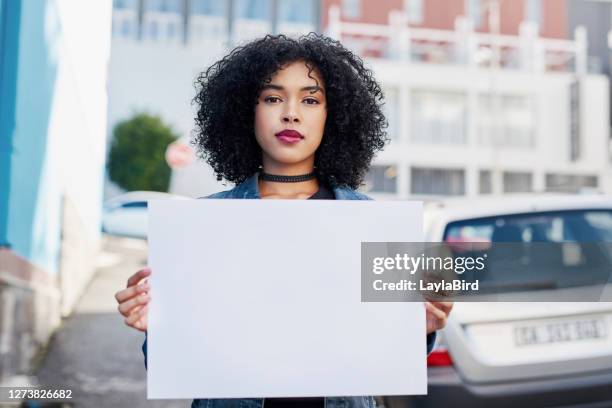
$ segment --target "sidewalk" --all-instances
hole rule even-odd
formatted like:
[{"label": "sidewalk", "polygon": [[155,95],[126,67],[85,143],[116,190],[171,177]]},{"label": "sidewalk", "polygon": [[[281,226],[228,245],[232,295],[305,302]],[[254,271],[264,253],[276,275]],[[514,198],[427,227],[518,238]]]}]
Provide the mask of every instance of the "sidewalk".
[{"label": "sidewalk", "polygon": [[128,277],[146,264],[146,245],[144,241],[132,239],[105,237],[104,250],[99,257],[97,272],[80,301],[74,314],[63,322],[61,327],[51,340],[43,362],[36,374],[36,379],[41,386],[73,390],[73,403],[67,406],[100,408],[107,407],[119,408],[124,407],[189,407],[191,400],[174,401],[146,400],[146,375],[141,348],[144,334],[127,327],[117,309],[114,294],[118,289],[125,287]]}]

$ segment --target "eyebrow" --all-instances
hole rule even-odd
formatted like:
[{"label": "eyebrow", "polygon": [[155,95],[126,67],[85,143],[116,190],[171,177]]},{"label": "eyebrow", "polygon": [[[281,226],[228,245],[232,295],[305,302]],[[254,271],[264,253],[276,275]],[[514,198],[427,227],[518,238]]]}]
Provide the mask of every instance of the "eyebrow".
[{"label": "eyebrow", "polygon": [[[317,91],[319,91],[324,94],[324,89],[318,85],[315,85],[311,86],[302,87],[299,91],[310,91],[313,93]],[[264,85],[263,90],[268,89],[272,89],[282,91],[286,90],[283,86],[275,84],[268,84]]]}]

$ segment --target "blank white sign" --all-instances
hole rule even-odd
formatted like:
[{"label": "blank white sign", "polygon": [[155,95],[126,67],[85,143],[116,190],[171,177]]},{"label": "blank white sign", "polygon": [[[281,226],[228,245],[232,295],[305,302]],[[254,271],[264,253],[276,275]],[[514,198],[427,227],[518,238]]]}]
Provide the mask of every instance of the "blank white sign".
[{"label": "blank white sign", "polygon": [[421,202],[399,202],[303,200],[227,200],[205,199],[188,201],[156,200],[149,203],[149,264],[152,269],[148,335],[148,397],[169,399],[389,395],[426,394],[426,359],[425,310],[422,303],[361,303],[360,247],[362,241],[423,241]]}]

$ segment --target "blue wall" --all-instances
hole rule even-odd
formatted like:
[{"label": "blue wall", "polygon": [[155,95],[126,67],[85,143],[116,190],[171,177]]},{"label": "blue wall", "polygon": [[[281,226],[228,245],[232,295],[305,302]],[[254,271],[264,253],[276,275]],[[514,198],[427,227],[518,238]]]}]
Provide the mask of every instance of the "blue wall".
[{"label": "blue wall", "polygon": [[15,114],[19,41],[21,7],[21,1],[0,1],[0,246],[9,246],[8,236],[8,216],[9,196],[11,185],[11,164],[12,140],[15,127]]},{"label": "blue wall", "polygon": [[60,191],[54,185],[57,181],[57,175],[53,169],[48,168],[49,151],[48,147],[50,122],[57,75],[58,55],[51,52],[58,47],[61,37],[61,28],[55,0],[22,2],[17,79],[17,94],[15,115],[17,126],[13,133],[13,148],[11,166],[11,184],[9,196],[9,212],[8,238],[13,250],[33,263],[52,273],[57,271],[59,262],[60,238]]}]

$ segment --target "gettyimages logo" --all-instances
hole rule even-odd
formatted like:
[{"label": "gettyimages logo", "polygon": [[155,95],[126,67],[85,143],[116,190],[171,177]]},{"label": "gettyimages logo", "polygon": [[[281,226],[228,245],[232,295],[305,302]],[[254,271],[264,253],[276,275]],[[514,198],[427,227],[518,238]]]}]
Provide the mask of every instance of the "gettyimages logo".
[{"label": "gettyimages logo", "polygon": [[372,273],[377,274],[381,274],[386,271],[395,270],[405,270],[413,274],[420,270],[451,270],[458,274],[462,274],[467,271],[478,270],[482,271],[485,267],[485,261],[487,254],[477,257],[427,256],[423,253],[415,257],[404,253],[403,255],[397,254],[393,257],[374,257]]}]

